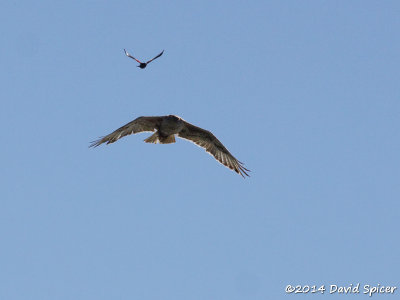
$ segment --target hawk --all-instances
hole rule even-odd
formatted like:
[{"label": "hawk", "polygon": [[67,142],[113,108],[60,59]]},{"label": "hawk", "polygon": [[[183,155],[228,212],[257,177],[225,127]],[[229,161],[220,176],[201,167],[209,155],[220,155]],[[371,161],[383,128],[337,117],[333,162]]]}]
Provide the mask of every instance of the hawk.
[{"label": "hawk", "polygon": [[126,55],[127,56],[133,59],[139,63],[140,65],[136,66],[142,69],[146,68],[147,64],[148,64],[159,57],[164,53],[164,50],[159,54],[150,60],[146,62],[142,62],[137,59],[131,55],[124,49],[124,51]]},{"label": "hawk", "polygon": [[142,116],[130,122],[111,133],[92,142],[89,147],[96,147],[104,143],[108,144],[113,143],[125,136],[142,132],[156,132],[144,140],[146,143],[165,144],[175,143],[175,136],[188,140],[203,148],[219,162],[239,174],[244,178],[248,175],[249,170],[244,167],[243,163],[237,160],[214,135],[210,132],[187,122],[178,116],[172,115],[166,116]]}]

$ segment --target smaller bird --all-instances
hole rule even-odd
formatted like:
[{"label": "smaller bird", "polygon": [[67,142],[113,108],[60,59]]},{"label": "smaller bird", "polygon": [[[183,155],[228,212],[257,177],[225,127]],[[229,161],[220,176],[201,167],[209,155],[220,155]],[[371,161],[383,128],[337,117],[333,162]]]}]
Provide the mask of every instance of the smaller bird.
[{"label": "smaller bird", "polygon": [[140,65],[136,66],[142,69],[146,68],[147,64],[148,64],[159,57],[164,53],[164,50],[159,54],[150,60],[146,62],[142,62],[137,59],[130,54],[124,49],[124,51],[126,55],[127,56],[133,59],[139,63]]}]

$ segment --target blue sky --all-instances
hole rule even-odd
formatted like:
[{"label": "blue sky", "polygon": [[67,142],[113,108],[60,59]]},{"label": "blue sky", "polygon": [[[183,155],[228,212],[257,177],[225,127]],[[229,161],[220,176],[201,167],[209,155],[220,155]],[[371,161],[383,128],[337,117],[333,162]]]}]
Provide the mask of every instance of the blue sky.
[{"label": "blue sky", "polygon": [[[400,66],[400,5],[397,1],[40,1],[4,2],[0,4],[1,73],[1,134],[0,287],[0,299],[271,299],[323,297],[343,299],[351,295],[285,295],[285,285],[341,285],[360,284],[400,286],[399,278],[400,120],[399,88]],[[218,163],[201,149],[182,139],[171,145],[144,144],[147,133],[127,137],[112,145],[88,149],[89,142],[116,129],[139,116],[175,114],[196,125],[212,131],[236,157],[252,170],[250,178],[244,179]],[[163,56],[142,71],[123,52],[124,47],[139,58],[148,59],[165,49]]]}]

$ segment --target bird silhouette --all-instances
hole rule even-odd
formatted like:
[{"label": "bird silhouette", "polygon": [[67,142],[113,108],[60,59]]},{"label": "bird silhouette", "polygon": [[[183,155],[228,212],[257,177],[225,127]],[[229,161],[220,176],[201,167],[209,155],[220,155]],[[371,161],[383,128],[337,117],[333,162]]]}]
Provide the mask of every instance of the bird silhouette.
[{"label": "bird silhouette", "polygon": [[243,177],[248,176],[249,170],[244,167],[243,163],[237,160],[211,132],[191,124],[187,122],[178,116],[172,115],[166,116],[154,116],[148,117],[142,116],[130,122],[111,133],[92,142],[89,147],[96,147],[104,143],[108,144],[113,143],[125,136],[142,132],[156,132],[145,140],[146,143],[165,144],[175,143],[175,136],[188,140],[203,148],[219,162],[239,174]]},{"label": "bird silhouette", "polygon": [[133,59],[139,63],[140,65],[136,66],[142,69],[146,68],[147,64],[148,64],[159,57],[164,53],[164,50],[159,54],[150,60],[146,62],[142,62],[137,59],[130,54],[124,49],[124,51],[126,55],[127,56]]}]

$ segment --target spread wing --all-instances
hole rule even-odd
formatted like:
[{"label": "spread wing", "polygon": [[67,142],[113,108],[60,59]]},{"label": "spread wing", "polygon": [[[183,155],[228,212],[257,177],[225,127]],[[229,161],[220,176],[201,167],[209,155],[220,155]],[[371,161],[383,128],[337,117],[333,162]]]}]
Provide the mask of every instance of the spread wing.
[{"label": "spread wing", "polygon": [[144,117],[142,116],[130,122],[116,130],[110,134],[100,138],[98,140],[91,142],[90,147],[96,147],[104,143],[108,144],[113,143],[119,139],[125,136],[132,134],[136,134],[136,133],[149,131],[151,132],[155,131],[157,126],[161,123],[162,117]]},{"label": "spread wing", "polygon": [[161,56],[164,52],[164,49],[162,52],[155,57],[145,63],[147,64],[151,62]]},{"label": "spread wing", "polygon": [[191,124],[185,121],[185,125],[183,129],[179,132],[178,136],[182,138],[193,142],[199,146],[203,148],[209,153],[218,161],[222,164],[244,177],[244,175],[249,176],[246,171],[251,171],[244,167],[242,163],[235,158],[224,146],[211,132],[198,127]]},{"label": "spread wing", "polygon": [[133,59],[139,63],[143,63],[131,55],[124,49],[124,51],[126,55],[127,56]]}]

